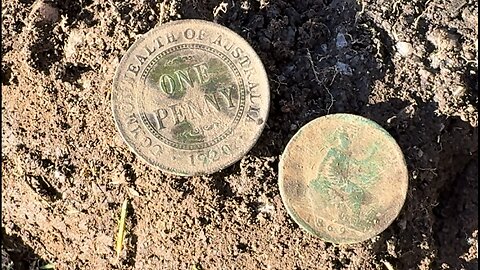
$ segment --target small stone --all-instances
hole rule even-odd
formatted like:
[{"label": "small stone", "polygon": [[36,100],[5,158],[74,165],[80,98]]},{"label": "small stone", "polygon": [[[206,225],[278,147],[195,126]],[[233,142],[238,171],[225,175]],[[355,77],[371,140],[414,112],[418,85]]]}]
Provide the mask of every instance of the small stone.
[{"label": "small stone", "polygon": [[338,33],[336,39],[336,47],[339,48],[343,48],[347,46],[348,44],[346,40],[345,35],[342,33]]},{"label": "small stone", "polygon": [[63,153],[61,149],[58,147],[56,147],[55,150],[55,154],[56,158],[58,158],[62,157]]},{"label": "small stone", "polygon": [[77,50],[78,47],[84,43],[86,38],[84,33],[78,30],[72,30],[69,35],[66,43],[64,48],[64,52],[65,56],[67,59],[71,58],[76,54]]},{"label": "small stone", "polygon": [[352,69],[348,64],[338,61],[336,64],[336,68],[340,74],[349,76],[353,75],[353,73]]},{"label": "small stone", "polygon": [[466,92],[466,87],[462,85],[457,85],[457,86],[452,94],[454,97],[459,98],[463,96]]},{"label": "small stone", "polygon": [[432,53],[429,58],[430,62],[430,66],[435,69],[439,68],[441,64],[441,60],[436,53]]},{"label": "small stone", "polygon": [[418,73],[420,75],[421,79],[426,80],[428,80],[430,78],[431,74],[432,73],[427,70],[422,68],[422,69],[419,70]]},{"label": "small stone", "polygon": [[320,46],[323,52],[326,53],[328,52],[328,48],[327,44],[321,44],[321,46]]},{"label": "small stone", "polygon": [[476,109],[470,104],[466,109],[466,111],[470,113],[474,113]]},{"label": "small stone", "polygon": [[54,177],[59,180],[59,181],[63,183],[64,181],[65,183],[66,177],[60,170],[55,170],[54,173]]},{"label": "small stone", "polygon": [[396,44],[396,48],[398,52],[402,57],[406,57],[410,56],[413,52],[413,47],[411,43],[401,41]]},{"label": "small stone", "polygon": [[419,158],[423,157],[424,153],[421,149],[418,149],[417,154],[418,158]]},{"label": "small stone", "polygon": [[464,54],[465,59],[470,60],[474,60],[475,58],[475,56],[472,52],[466,51]]},{"label": "small stone", "polygon": [[36,22],[43,23],[52,23],[58,21],[59,17],[59,13],[58,9],[48,4],[43,1],[37,1],[37,2],[33,4],[32,9],[30,13],[31,18]]},{"label": "small stone", "polygon": [[431,42],[439,51],[448,51],[453,50],[459,47],[458,37],[457,36],[450,33],[449,33],[444,29],[437,28],[430,32],[427,36],[427,40]]},{"label": "small stone", "polygon": [[405,219],[401,219],[398,223],[398,225],[402,231],[406,229],[407,225],[407,221]]},{"label": "small stone", "polygon": [[386,241],[387,251],[392,257],[396,258],[397,256],[397,254],[395,250],[396,249],[395,244],[395,243],[392,239]]}]

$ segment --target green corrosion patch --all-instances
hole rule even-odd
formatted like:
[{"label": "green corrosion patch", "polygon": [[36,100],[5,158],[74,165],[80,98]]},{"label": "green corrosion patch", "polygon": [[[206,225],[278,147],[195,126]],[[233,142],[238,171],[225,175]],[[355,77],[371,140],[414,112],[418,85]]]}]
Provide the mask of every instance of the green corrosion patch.
[{"label": "green corrosion patch", "polygon": [[[235,80],[225,63],[215,58],[211,58],[208,64],[209,80],[204,84],[203,91],[208,94],[213,93],[218,91],[218,89],[222,89],[230,87],[236,88]],[[235,99],[239,99],[235,90]]]},{"label": "green corrosion patch", "polygon": [[[164,56],[158,60],[148,74],[147,83],[164,95],[172,99],[180,99],[184,97],[188,91],[194,88],[207,94],[215,93],[222,89],[230,87],[236,88],[235,78],[226,64],[219,59],[202,51],[193,51],[187,52],[182,50]],[[238,99],[238,95],[233,98]]]},{"label": "green corrosion patch", "polygon": [[321,197],[327,202],[340,210],[340,221],[348,223],[357,227],[362,224],[361,208],[368,200],[369,194],[366,190],[378,179],[379,173],[379,168],[375,156],[379,149],[378,143],[373,143],[367,147],[362,157],[358,158],[351,155],[351,141],[346,132],[339,130],[331,135],[327,140],[327,144],[333,145],[320,163],[317,177],[311,181],[310,185],[320,197]]},{"label": "green corrosion patch", "polygon": [[157,62],[148,75],[148,83],[153,86],[169,98],[175,99],[179,99],[186,95],[187,86],[192,83],[189,72],[189,66],[191,66],[192,57],[187,55],[170,54],[162,58]]},{"label": "green corrosion patch", "polygon": [[205,138],[204,134],[199,130],[201,129],[195,129],[193,125],[189,122],[188,121],[184,121],[175,125],[171,130],[174,138],[180,142],[185,143],[197,143],[202,142],[206,139]]}]

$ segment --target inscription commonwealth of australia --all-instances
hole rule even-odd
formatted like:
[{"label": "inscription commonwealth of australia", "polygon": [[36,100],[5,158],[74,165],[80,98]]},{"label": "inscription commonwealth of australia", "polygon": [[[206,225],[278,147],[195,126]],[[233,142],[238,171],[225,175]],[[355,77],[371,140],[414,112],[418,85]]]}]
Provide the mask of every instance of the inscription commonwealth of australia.
[{"label": "inscription commonwealth of australia", "polygon": [[269,87],[266,72],[258,56],[246,41],[229,29],[214,23],[198,20],[181,20],[156,27],[137,40],[123,57],[114,77],[112,96],[112,107],[116,126],[123,138],[136,154],[150,164],[166,172],[179,175],[196,175],[212,173],[228,166],[242,158],[256,142],[265,125],[269,108]]},{"label": "inscription commonwealth of australia", "polygon": [[282,199],[289,214],[302,228],[328,242],[343,244],[361,242],[378,234],[387,228],[398,215],[405,201],[408,187],[408,173],[403,154],[396,142],[384,129],[374,122],[359,116],[348,114],[334,114],[315,119],[300,129],[289,142],[281,158],[279,165],[279,186]]}]

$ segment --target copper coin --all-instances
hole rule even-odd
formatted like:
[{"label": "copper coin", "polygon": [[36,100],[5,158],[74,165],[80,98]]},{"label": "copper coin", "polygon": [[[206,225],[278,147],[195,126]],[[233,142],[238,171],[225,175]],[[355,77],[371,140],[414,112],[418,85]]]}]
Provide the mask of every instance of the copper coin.
[{"label": "copper coin", "polygon": [[288,213],[303,229],[325,241],[340,244],[361,242],[375,236],[387,228],[399,214],[406,198],[408,183],[408,172],[402,151],[393,138],[381,126],[366,118],[349,114],[334,114],[317,118],[300,129],[289,142],[281,158],[279,165],[279,186],[282,199]]},{"label": "copper coin", "polygon": [[116,71],[112,93],[112,109],[117,128],[125,141],[135,153],[148,163],[166,172],[179,175],[195,175],[213,173],[226,167],[242,158],[254,145],[262,131],[266,121],[269,109],[269,87],[266,72],[257,54],[243,38],[227,28],[214,23],[200,20],[181,20],[160,25],[138,39],[124,56]]}]

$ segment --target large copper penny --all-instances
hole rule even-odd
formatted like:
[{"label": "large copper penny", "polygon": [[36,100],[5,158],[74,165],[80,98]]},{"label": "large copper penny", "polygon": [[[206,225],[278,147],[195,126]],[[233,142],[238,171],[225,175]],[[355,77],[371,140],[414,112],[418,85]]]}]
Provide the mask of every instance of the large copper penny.
[{"label": "large copper penny", "polygon": [[375,236],[387,228],[399,214],[406,198],[408,183],[408,172],[402,151],[395,141],[384,129],[374,122],[359,116],[348,114],[334,114],[317,118],[300,129],[289,142],[281,158],[279,166],[279,184],[282,200],[289,214],[302,228],[325,241],[340,244],[360,242]]},{"label": "large copper penny", "polygon": [[182,20],[165,24],[153,29],[137,40],[124,56],[117,69],[113,84],[112,99],[113,114],[117,128],[125,141],[136,154],[152,165],[164,171],[179,175],[195,175],[211,173],[223,169],[243,157],[256,142],[263,129],[269,109],[269,87],[266,73],[260,60],[255,52],[244,39],[229,29],[214,23],[198,20]]}]

